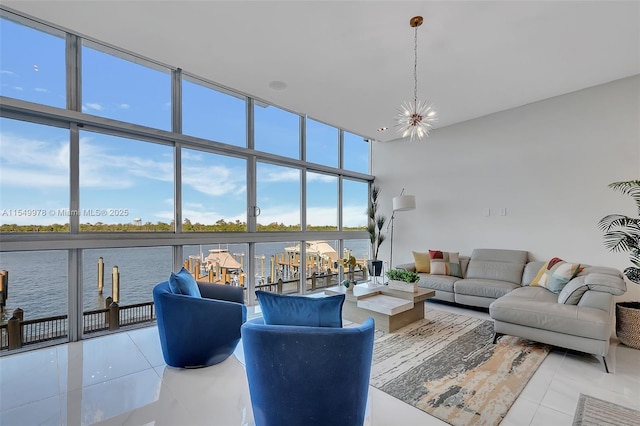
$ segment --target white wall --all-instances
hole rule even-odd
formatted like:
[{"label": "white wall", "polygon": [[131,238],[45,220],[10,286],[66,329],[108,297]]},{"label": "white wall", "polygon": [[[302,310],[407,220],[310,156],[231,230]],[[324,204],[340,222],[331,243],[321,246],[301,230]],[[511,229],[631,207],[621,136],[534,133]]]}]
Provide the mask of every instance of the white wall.
[{"label": "white wall", "polygon": [[[390,216],[391,199],[402,191],[416,196],[417,210],[396,213],[394,237],[394,264],[413,261],[411,251],[437,249],[470,255],[474,248],[498,248],[527,250],[531,259],[542,260],[557,256],[569,261],[624,269],[630,265],[627,254],[607,252],[597,222],[604,216],[615,212],[635,217],[637,211],[631,197],[612,190],[606,186],[613,181],[640,179],[640,75],[631,77],[432,131],[429,138],[420,142],[397,141],[388,143],[375,142],[373,149],[373,171],[381,188],[382,209]],[[640,300],[640,286],[628,284],[627,298]],[[380,249],[388,259],[390,245],[388,241]],[[506,209],[506,216],[499,216],[499,209]],[[486,208],[490,208],[490,217],[483,216]]]}]

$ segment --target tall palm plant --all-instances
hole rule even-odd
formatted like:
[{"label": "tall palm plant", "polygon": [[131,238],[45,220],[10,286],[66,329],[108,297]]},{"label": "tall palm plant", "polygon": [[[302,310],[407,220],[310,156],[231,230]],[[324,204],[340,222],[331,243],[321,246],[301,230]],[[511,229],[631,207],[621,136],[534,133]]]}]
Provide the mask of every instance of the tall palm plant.
[{"label": "tall palm plant", "polygon": [[640,180],[632,180],[612,183],[608,186],[614,190],[631,196],[634,200],[638,209],[638,217],[634,218],[619,214],[614,214],[606,216],[599,221],[599,227],[604,233],[605,245],[611,252],[629,252],[631,263],[636,266],[625,268],[624,273],[630,281],[640,284]]},{"label": "tall palm plant", "polygon": [[380,188],[376,186],[372,186],[370,191],[368,209],[367,207],[368,221],[367,230],[369,234],[369,238],[372,246],[373,255],[372,260],[377,261],[380,246],[386,238],[382,231],[384,225],[386,221],[386,217],[383,215],[378,213],[378,200],[380,192]]}]

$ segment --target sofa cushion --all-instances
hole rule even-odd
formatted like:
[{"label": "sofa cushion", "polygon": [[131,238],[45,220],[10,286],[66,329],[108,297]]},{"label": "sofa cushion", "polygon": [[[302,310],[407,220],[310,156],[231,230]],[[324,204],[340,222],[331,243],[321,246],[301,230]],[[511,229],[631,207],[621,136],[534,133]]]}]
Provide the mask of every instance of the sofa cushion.
[{"label": "sofa cushion", "polygon": [[530,285],[543,287],[557,294],[561,292],[565,285],[580,272],[580,264],[574,263],[569,263],[557,257],[554,257],[545,263],[540,269],[538,273]]},{"label": "sofa cushion", "polygon": [[475,249],[472,254],[465,278],[481,279],[505,281],[517,284],[521,284],[524,267],[527,259],[527,252],[518,250],[480,249]]},{"label": "sofa cushion", "polygon": [[546,261],[531,261],[531,262],[526,263],[522,278],[521,286],[527,286],[531,284],[531,283],[537,275],[540,270],[544,265]]},{"label": "sofa cushion", "polygon": [[561,291],[558,296],[558,303],[566,304],[571,305],[577,305],[581,299],[584,293],[589,290],[588,286],[584,282],[584,276],[578,276],[569,281],[569,282]]},{"label": "sofa cushion", "polygon": [[491,303],[489,307],[491,318],[498,321],[571,335],[601,340],[608,340],[611,333],[609,315],[607,311],[595,308],[558,303],[558,296],[544,288],[528,286],[516,289]]},{"label": "sofa cushion", "polygon": [[431,258],[430,273],[434,275],[447,275],[462,278],[462,270],[458,252],[445,252],[437,250],[429,250],[430,260]]},{"label": "sofa cushion", "polygon": [[172,272],[169,279],[169,286],[172,293],[175,294],[187,295],[188,296],[201,298],[201,294],[198,286],[194,278],[187,269],[183,268],[176,274]]},{"label": "sofa cushion", "polygon": [[454,283],[461,278],[442,275],[433,275],[421,273],[419,274],[420,278],[418,285],[419,287],[448,292],[453,293],[454,291]]},{"label": "sofa cushion", "polygon": [[282,325],[342,328],[342,309],[345,298],[344,294],[317,298],[301,296],[293,296],[276,294],[258,290],[256,294],[261,307],[265,324],[270,325]]},{"label": "sofa cushion", "polygon": [[460,294],[497,299],[503,296],[516,288],[520,288],[520,285],[503,281],[476,279],[463,279],[455,282],[454,289],[456,294]]},{"label": "sofa cushion", "polygon": [[623,295],[626,291],[626,285],[621,274],[618,272],[618,276],[600,273],[592,273],[586,276],[585,277],[585,283],[589,288],[591,290],[607,293],[614,295]]},{"label": "sofa cushion", "polygon": [[430,260],[431,262],[430,256],[428,252],[423,253],[414,251],[413,253],[415,269],[415,272],[422,273],[430,273]]}]

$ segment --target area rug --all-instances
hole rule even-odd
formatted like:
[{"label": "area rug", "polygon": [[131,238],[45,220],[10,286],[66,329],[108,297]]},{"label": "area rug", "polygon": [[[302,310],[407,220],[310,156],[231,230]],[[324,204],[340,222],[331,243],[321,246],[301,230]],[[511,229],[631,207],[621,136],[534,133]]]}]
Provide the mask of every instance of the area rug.
[{"label": "area rug", "polygon": [[526,340],[508,336],[502,337],[496,345],[492,344],[493,325],[491,321],[435,310],[427,310],[425,318],[392,333],[378,333],[375,341],[370,385],[452,425],[498,425],[550,350],[548,346]]},{"label": "area rug", "polygon": [[608,425],[614,426],[635,426],[640,425],[640,411],[632,409],[616,404],[583,394],[580,395],[573,422],[573,426]]}]

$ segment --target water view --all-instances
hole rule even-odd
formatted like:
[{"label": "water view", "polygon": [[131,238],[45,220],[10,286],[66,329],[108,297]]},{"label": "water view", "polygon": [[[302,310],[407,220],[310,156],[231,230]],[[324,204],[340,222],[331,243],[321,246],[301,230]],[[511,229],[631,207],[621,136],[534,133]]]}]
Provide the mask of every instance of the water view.
[{"label": "water view", "polygon": [[[105,307],[105,299],[112,295],[112,268],[117,265],[120,276],[120,306],[152,301],[152,289],[157,283],[168,279],[172,269],[172,247],[150,247],[146,248],[92,249],[83,251],[83,310],[87,311]],[[10,317],[14,309],[21,308],[24,312],[24,320],[68,314],[68,296],[67,251],[54,251],[24,252],[0,252],[0,270],[7,270],[9,274],[9,287],[5,315]],[[264,276],[255,278],[257,283],[266,282],[272,271],[270,263],[271,257],[285,252],[285,248],[297,245],[299,242],[291,243],[261,243],[257,245],[256,274],[260,276],[262,268]],[[184,259],[201,255],[201,251],[205,258],[211,249],[225,249],[231,254],[246,254],[249,248],[245,243],[224,245],[190,245],[183,248]],[[369,246],[367,240],[352,240],[344,244],[359,258],[365,258]],[[98,257],[104,258],[104,285],[102,295],[98,291]],[[243,269],[246,270],[248,260],[245,255]],[[329,242],[332,247],[338,246],[333,242]]]}]

